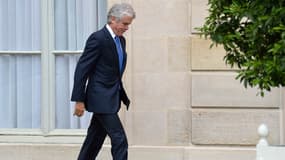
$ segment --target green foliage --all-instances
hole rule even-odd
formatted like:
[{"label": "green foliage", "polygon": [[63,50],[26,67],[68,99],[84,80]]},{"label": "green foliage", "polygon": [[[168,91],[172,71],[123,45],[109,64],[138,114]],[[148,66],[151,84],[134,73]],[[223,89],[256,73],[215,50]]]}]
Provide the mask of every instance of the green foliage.
[{"label": "green foliage", "polygon": [[260,89],[262,97],[265,89],[269,91],[273,87],[285,86],[285,0],[209,0],[209,14],[204,25],[198,29],[206,38],[209,37],[215,45],[222,44],[226,51],[225,62],[233,67],[237,65],[240,69],[237,78],[243,83],[245,87],[249,86],[253,87],[256,86]]}]

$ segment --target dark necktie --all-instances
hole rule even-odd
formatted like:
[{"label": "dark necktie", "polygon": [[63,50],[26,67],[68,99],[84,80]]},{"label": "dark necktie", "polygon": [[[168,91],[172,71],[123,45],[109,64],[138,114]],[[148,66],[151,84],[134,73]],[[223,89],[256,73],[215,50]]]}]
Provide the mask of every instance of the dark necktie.
[{"label": "dark necktie", "polygon": [[117,36],[115,36],[115,42],[117,50],[118,55],[119,63],[120,72],[122,72],[123,57],[123,52],[122,47],[120,42],[120,38]]}]

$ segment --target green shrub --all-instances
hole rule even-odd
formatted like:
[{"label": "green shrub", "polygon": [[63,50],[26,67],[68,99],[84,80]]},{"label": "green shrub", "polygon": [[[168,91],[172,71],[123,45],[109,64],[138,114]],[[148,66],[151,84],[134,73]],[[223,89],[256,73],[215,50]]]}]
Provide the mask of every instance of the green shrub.
[{"label": "green shrub", "polygon": [[271,91],[269,90],[273,87],[285,86],[285,0],[209,0],[209,15],[201,28],[198,28],[202,35],[212,40],[214,45],[222,44],[226,52],[224,59],[227,64],[239,67],[238,75],[237,77],[245,87],[249,86],[252,87],[257,86],[260,90],[261,96],[264,96],[264,90]]}]

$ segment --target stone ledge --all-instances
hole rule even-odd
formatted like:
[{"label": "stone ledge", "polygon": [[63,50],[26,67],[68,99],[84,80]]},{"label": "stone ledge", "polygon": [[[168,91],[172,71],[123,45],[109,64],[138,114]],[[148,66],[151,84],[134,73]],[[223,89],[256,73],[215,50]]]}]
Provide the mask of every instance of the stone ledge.
[{"label": "stone ledge", "polygon": [[[134,145],[129,147],[129,159],[134,160],[199,160],[211,160],[215,157],[214,159],[225,160],[231,159],[232,160],[253,160],[255,157],[255,148],[251,147],[209,147],[187,146],[172,147],[166,146],[144,146]],[[24,160],[38,159],[45,160],[59,160],[66,159],[75,160],[81,145],[79,144],[26,144],[0,143],[0,159],[11,160],[19,159]],[[105,145],[100,153],[99,160],[111,160],[112,158],[110,152],[110,145]]]}]

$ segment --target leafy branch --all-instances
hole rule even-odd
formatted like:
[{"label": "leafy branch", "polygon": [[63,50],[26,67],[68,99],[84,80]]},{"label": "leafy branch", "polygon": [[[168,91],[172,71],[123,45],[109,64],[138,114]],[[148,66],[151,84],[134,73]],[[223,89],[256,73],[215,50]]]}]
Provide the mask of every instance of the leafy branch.
[{"label": "leafy branch", "polygon": [[212,40],[213,44],[211,45],[223,45],[226,52],[224,59],[224,61],[232,67],[237,65],[239,69],[237,78],[247,88],[248,86],[253,87],[257,86],[260,90],[261,96],[264,96],[264,90],[270,91],[272,87],[285,86],[285,0],[209,0],[209,14],[203,26],[197,29],[200,31],[201,35]]}]

